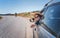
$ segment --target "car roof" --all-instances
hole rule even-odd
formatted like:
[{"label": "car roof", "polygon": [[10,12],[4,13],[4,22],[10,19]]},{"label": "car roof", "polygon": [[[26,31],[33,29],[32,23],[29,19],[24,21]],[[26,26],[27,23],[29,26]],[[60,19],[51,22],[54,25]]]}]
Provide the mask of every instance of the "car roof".
[{"label": "car roof", "polygon": [[55,3],[60,2],[60,0],[51,0],[51,1],[48,5],[54,4]]},{"label": "car roof", "polygon": [[49,4],[47,7],[53,6],[56,5],[60,5],[60,2],[56,2],[56,3]]}]

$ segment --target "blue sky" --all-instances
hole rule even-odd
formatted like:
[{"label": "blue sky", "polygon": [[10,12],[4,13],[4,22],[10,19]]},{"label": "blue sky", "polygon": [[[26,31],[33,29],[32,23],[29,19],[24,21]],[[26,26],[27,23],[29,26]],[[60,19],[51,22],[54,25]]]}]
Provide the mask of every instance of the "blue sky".
[{"label": "blue sky", "polygon": [[32,11],[41,10],[45,4],[49,1],[51,0],[0,0],[0,14],[3,13],[1,14],[9,13],[13,13],[18,12],[16,13],[27,12]]}]

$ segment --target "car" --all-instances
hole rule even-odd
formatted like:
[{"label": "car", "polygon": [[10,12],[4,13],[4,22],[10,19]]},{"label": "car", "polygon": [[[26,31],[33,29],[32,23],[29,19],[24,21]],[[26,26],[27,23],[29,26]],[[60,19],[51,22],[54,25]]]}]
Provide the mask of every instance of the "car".
[{"label": "car", "polygon": [[[45,6],[43,10],[45,10],[43,11],[44,19],[42,20],[43,23],[39,26],[39,28],[35,28],[35,29],[33,29],[33,38],[37,38],[36,35],[38,36],[38,38],[60,38],[60,2],[52,3],[53,4],[47,5],[46,7]],[[36,33],[38,33],[36,34]],[[38,34],[38,35],[37,34]]]}]

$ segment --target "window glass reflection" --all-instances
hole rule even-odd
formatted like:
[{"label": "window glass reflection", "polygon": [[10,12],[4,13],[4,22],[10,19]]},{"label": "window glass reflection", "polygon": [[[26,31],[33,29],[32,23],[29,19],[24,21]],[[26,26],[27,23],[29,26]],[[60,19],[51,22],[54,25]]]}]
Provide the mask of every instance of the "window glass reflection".
[{"label": "window glass reflection", "polygon": [[59,33],[60,31],[60,5],[53,5],[55,6],[48,7],[48,8],[44,16],[45,16],[44,21],[45,24],[52,30],[57,33]]}]

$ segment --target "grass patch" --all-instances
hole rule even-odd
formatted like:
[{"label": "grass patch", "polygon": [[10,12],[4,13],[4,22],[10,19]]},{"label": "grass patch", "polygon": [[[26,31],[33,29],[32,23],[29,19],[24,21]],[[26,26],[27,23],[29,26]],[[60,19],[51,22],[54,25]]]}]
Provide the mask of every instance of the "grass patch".
[{"label": "grass patch", "polygon": [[34,17],[32,16],[36,13],[40,13],[40,11],[34,11],[32,12],[25,12],[17,14],[17,16],[28,17],[29,18]]}]

